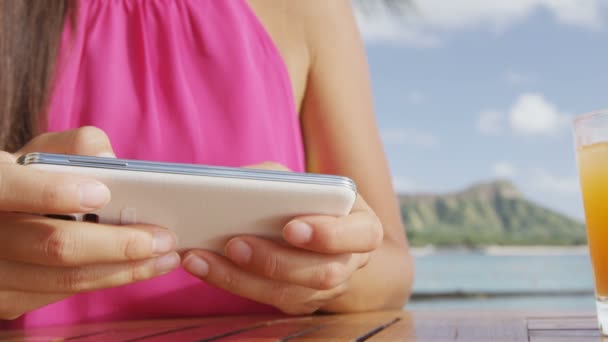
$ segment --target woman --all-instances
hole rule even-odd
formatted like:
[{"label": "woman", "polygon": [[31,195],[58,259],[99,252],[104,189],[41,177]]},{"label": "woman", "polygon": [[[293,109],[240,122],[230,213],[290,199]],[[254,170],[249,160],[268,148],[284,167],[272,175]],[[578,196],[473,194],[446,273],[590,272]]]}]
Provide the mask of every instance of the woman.
[{"label": "woman", "polygon": [[[233,0],[17,1],[0,1],[0,102],[2,151],[0,169],[0,316],[6,326],[31,326],[107,320],[281,311],[286,313],[341,312],[402,308],[412,283],[412,263],[375,122],[364,53],[349,1]],[[15,212],[73,213],[96,210],[108,202],[111,195],[106,187],[94,180],[40,172],[15,165],[16,156],[34,151],[117,156],[124,158],[222,165],[276,168],[344,175],[355,179],[360,193],[351,214],[341,218],[318,216],[296,218],[282,230],[288,246],[250,236],[234,237],[225,247],[225,257],[200,249],[177,255],[174,235],[167,228],[138,225],[123,227],[55,220]]]}]

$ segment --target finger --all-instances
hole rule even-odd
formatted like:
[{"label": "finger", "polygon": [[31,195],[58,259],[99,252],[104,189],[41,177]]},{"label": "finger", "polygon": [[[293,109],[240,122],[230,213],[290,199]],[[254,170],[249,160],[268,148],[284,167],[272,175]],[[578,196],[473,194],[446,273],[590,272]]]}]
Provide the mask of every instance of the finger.
[{"label": "finger", "polygon": [[29,215],[0,213],[0,222],[4,223],[0,231],[4,238],[0,239],[0,259],[43,265],[68,266],[110,263],[146,259],[174,251],[176,247],[176,237],[172,231],[158,227],[139,225],[117,227],[109,225],[51,219],[45,217]]},{"label": "finger", "polygon": [[6,290],[47,293],[76,293],[120,286],[148,279],[165,274],[177,268],[181,262],[178,254],[174,252],[156,258],[145,260],[121,263],[70,268],[62,267],[52,267],[6,261],[0,261],[0,288]]},{"label": "finger", "polygon": [[253,169],[264,170],[285,171],[291,171],[289,168],[279,163],[267,161],[257,164],[244,166],[244,168]]},{"label": "finger", "polygon": [[0,320],[12,320],[16,319],[23,314],[32,310],[61,300],[70,296],[72,294],[56,294],[38,293],[14,291],[0,291]]},{"label": "finger", "polygon": [[12,154],[4,151],[0,151],[0,163],[3,163],[14,164],[17,162],[17,158]]},{"label": "finger", "polygon": [[336,287],[349,280],[354,272],[363,265],[366,258],[359,254],[326,255],[280,245],[274,242],[254,237],[245,236],[232,239],[226,244],[225,253],[228,258],[243,269],[273,280],[284,282],[321,290],[328,290]]},{"label": "finger", "polygon": [[347,288],[346,284],[325,292],[269,279],[245,271],[239,268],[224,257],[210,252],[197,250],[188,252],[184,258],[183,265],[186,270],[211,285],[242,297],[277,307],[284,312],[290,314],[309,314],[315,312],[327,301],[344,293]]},{"label": "finger", "polygon": [[38,213],[46,213],[51,214],[88,212],[105,206],[110,200],[110,191],[103,183],[86,177],[47,172],[14,164],[0,163],[0,209],[4,211]]},{"label": "finger", "polygon": [[297,218],[288,223],[283,230],[283,236],[285,240],[296,247],[320,253],[332,254],[353,253],[368,253],[378,248],[383,241],[383,229],[380,220],[359,196],[352,211],[349,215],[341,217],[321,216],[310,216]]},{"label": "finger", "polygon": [[62,132],[46,133],[38,136],[31,141],[16,153],[17,156],[28,153],[37,152],[68,154],[108,157],[115,157],[109,138],[103,130],[92,126],[86,126],[80,128]]}]

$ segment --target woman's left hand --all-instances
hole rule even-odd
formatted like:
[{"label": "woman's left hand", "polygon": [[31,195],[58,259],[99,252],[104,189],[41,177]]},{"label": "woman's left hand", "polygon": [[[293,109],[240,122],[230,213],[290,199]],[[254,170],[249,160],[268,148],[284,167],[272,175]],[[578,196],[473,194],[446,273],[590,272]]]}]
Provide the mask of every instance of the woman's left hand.
[{"label": "woman's left hand", "polygon": [[[350,214],[344,217],[314,216],[298,217],[289,222],[283,229],[283,237],[287,244],[267,240],[253,236],[241,236],[233,238],[225,245],[225,256],[202,250],[191,250],[184,256],[183,265],[186,270],[209,284],[245,298],[271,305],[288,314],[307,314],[315,312],[343,294],[349,289],[350,279],[357,270],[366,266],[375,251],[383,242],[383,230],[381,222],[361,196],[357,196],[354,206]],[[282,169],[272,163],[265,163],[256,167],[263,168]]]}]

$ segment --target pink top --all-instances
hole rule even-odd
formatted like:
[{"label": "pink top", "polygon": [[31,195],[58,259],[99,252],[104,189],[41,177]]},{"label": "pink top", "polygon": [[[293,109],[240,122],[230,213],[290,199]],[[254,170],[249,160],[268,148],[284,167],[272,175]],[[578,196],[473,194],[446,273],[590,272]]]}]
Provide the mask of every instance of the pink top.
[{"label": "pink top", "polygon": [[[296,171],[305,171],[300,128],[287,71],[279,52],[245,0],[91,0],[78,2],[78,14],[75,26],[65,25],[56,81],[49,108],[49,131],[61,131],[86,125],[98,126],[107,133],[118,156],[124,158],[231,166],[240,166],[267,161],[279,162]],[[31,312],[5,326],[26,327],[98,321],[205,315],[273,312],[272,308],[212,288],[180,269],[162,277],[126,286],[77,295]]]}]

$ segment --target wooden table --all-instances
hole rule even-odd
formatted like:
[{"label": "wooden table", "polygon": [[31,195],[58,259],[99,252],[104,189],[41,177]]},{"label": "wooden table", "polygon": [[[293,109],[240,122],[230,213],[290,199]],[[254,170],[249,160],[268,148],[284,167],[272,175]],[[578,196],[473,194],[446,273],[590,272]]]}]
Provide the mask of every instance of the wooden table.
[{"label": "wooden table", "polygon": [[190,319],[123,322],[81,325],[0,332],[0,341],[369,341],[484,341],[574,342],[601,341],[595,318],[592,314],[563,313],[559,314],[535,314],[500,312],[452,312],[384,312],[349,315],[336,315],[301,317],[280,317],[258,316]]}]

